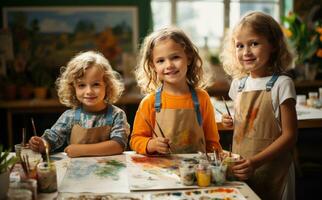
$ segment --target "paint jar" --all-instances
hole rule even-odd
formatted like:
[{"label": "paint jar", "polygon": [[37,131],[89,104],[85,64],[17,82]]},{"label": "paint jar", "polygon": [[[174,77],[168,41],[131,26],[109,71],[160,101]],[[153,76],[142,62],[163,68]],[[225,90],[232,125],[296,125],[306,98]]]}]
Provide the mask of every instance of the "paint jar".
[{"label": "paint jar", "polygon": [[11,188],[9,189],[17,190],[22,189],[29,190],[31,192],[32,196],[32,200],[37,200],[37,181],[34,179],[25,179],[15,182],[11,182],[9,187]]},{"label": "paint jar", "polygon": [[10,188],[8,192],[7,193],[7,199],[10,200],[32,200],[32,192],[26,189],[20,189],[14,188]]},{"label": "paint jar", "polygon": [[304,106],[306,105],[306,95],[297,95],[296,101],[297,105]]},{"label": "paint jar", "polygon": [[190,186],[188,185],[193,185],[195,180],[195,170],[196,164],[191,162],[187,160],[183,160],[180,165],[179,168],[180,175],[180,179],[182,184],[185,185]]},{"label": "paint jar", "polygon": [[223,185],[226,181],[226,175],[227,169],[227,165],[213,165],[211,166],[212,176],[212,182],[217,185]]},{"label": "paint jar", "polygon": [[202,187],[206,187],[210,185],[211,183],[211,169],[208,161],[204,160],[201,160],[199,164],[197,166],[195,171],[196,175],[197,181],[198,186]]},{"label": "paint jar", "polygon": [[309,97],[307,101],[307,106],[314,107],[318,100],[318,93],[316,92],[309,92],[308,95]]},{"label": "paint jar", "polygon": [[57,179],[56,168],[54,163],[53,163],[42,162],[38,164],[37,169],[38,185],[40,193],[41,192],[48,193],[57,191]]},{"label": "paint jar", "polygon": [[20,152],[22,158],[25,158],[25,160],[28,160],[29,170],[30,170],[29,173],[28,178],[38,179],[37,178],[37,165],[41,162],[43,161],[42,156],[39,152],[36,152],[29,148],[25,147],[24,146],[21,150],[21,154]]},{"label": "paint jar", "polygon": [[225,162],[222,164],[227,165],[227,171],[226,176],[227,180],[232,181],[236,180],[235,176],[233,172],[232,167],[240,160],[240,156],[237,154],[232,154],[232,155],[225,158],[223,162]]}]

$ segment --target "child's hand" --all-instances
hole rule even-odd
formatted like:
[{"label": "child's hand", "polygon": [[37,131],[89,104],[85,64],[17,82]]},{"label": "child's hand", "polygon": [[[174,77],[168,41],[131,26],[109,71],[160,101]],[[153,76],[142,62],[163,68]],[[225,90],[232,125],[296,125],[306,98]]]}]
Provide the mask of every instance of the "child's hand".
[{"label": "child's hand", "polygon": [[45,151],[45,146],[44,141],[41,137],[35,136],[34,136],[30,138],[29,143],[30,149],[32,149],[32,150],[40,153],[44,153]]},{"label": "child's hand", "polygon": [[82,150],[82,149],[84,149],[85,148],[81,148],[85,146],[81,144],[71,144],[67,146],[64,150],[64,151],[67,155],[68,156],[72,158],[83,156],[85,155]]},{"label": "child's hand", "polygon": [[254,168],[253,164],[250,159],[245,159],[243,158],[235,164],[232,168],[232,170],[235,176],[236,177],[240,180],[246,180],[250,178],[253,174],[255,169]]},{"label": "child's hand", "polygon": [[169,152],[169,139],[160,137],[158,137],[150,139],[147,145],[147,151],[148,153],[152,153],[157,152],[163,154],[168,154]]},{"label": "child's hand", "polygon": [[231,128],[233,127],[233,121],[232,117],[227,114],[223,114],[222,117],[222,124],[224,127]]}]

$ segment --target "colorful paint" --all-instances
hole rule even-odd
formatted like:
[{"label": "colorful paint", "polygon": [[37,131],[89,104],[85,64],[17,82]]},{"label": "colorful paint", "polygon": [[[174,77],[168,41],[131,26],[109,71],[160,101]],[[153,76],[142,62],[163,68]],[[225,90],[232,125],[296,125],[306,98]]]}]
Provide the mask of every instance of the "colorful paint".
[{"label": "colorful paint", "polygon": [[242,195],[238,189],[234,188],[216,188],[212,189],[199,190],[187,191],[183,191],[167,192],[152,194],[150,198],[147,199],[156,200],[185,200],[189,199],[198,200],[206,200],[204,199],[211,200],[246,200],[244,196]]},{"label": "colorful paint", "polygon": [[180,179],[179,172],[179,166],[182,161],[187,158],[193,158],[197,155],[193,154],[181,154],[176,156],[162,157],[149,157],[141,155],[126,155],[130,189],[133,190],[146,190],[169,189],[192,188],[197,188],[197,185],[187,186],[182,184]]},{"label": "colorful paint", "polygon": [[[70,163],[65,175],[59,188],[59,192],[91,192],[95,193],[118,192],[129,192],[126,168],[126,164],[124,156],[120,155],[116,155],[118,156],[100,157],[74,158],[71,159]],[[75,185],[79,185],[76,188]]]}]

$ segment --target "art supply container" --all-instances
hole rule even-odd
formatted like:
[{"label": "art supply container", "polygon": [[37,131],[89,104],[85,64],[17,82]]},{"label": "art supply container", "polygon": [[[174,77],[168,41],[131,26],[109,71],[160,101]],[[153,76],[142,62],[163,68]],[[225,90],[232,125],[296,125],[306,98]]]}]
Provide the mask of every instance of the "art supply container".
[{"label": "art supply container", "polygon": [[232,155],[225,158],[223,162],[224,162],[223,164],[227,166],[227,171],[226,176],[227,180],[232,181],[236,180],[236,179],[233,172],[232,167],[240,160],[240,156],[237,154],[232,154]]},{"label": "art supply container", "polygon": [[11,190],[10,188],[7,194],[7,199],[10,200],[32,200],[32,192],[30,190],[24,189],[11,188]]},{"label": "art supply container", "polygon": [[32,200],[37,200],[37,181],[34,179],[24,179],[17,182],[11,182],[9,187],[13,190],[25,189],[30,191],[32,195]]},{"label": "art supply container", "polygon": [[42,162],[38,164],[37,169],[38,185],[40,193],[41,192],[48,193],[57,191],[57,177],[55,164],[53,163],[48,164],[47,162]]},{"label": "art supply container", "polygon": [[15,148],[16,157],[19,158],[21,154],[21,149],[26,147],[21,146],[23,145],[21,144],[15,144],[14,148]]},{"label": "art supply container", "polygon": [[307,101],[307,106],[314,107],[318,100],[318,93],[316,92],[309,92],[308,95],[309,97]]},{"label": "art supply container", "polygon": [[180,175],[180,179],[182,184],[185,185],[190,186],[188,185],[193,185],[195,180],[195,170],[196,164],[190,162],[186,160],[183,160],[180,165],[179,168]]},{"label": "art supply container", "polygon": [[29,175],[28,179],[29,178],[37,179],[37,165],[41,162],[43,161],[42,156],[39,152],[36,152],[27,147],[23,147],[21,150],[21,156],[28,160],[29,170],[30,168]]},{"label": "art supply container", "polygon": [[212,176],[212,182],[217,185],[223,185],[226,181],[226,175],[227,169],[227,165],[213,165],[211,166]]},{"label": "art supply container", "polygon": [[305,106],[306,104],[306,95],[297,95],[297,100],[296,98],[297,104],[298,105]]},{"label": "art supply container", "polygon": [[208,161],[204,160],[201,160],[199,164],[197,166],[195,171],[196,175],[197,181],[198,186],[202,187],[206,187],[210,185],[211,183],[211,169],[209,164]]}]

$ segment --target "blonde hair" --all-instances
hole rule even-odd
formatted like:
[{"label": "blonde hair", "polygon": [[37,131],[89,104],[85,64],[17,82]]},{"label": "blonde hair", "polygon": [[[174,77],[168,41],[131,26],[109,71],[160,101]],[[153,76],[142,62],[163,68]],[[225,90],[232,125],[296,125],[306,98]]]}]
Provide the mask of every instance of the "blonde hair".
[{"label": "blonde hair", "polygon": [[106,90],[105,103],[113,103],[117,101],[122,94],[124,87],[123,83],[121,81],[119,74],[113,70],[109,62],[101,53],[93,51],[89,51],[85,52],[82,52],[78,54],[73,58],[69,61],[66,67],[63,66],[61,69],[60,75],[56,81],[56,85],[60,102],[68,107],[76,108],[82,104],[77,99],[74,84],[76,80],[84,76],[86,70],[91,67],[98,67],[104,73],[103,78],[106,85]]},{"label": "blonde hair", "polygon": [[234,77],[241,77],[246,75],[247,73],[244,69],[239,63],[236,57],[235,52],[235,45],[234,36],[238,30],[241,30],[246,27],[251,28],[254,33],[263,36],[271,43],[273,50],[272,54],[270,55],[269,64],[270,67],[267,70],[271,73],[279,74],[286,71],[291,65],[293,63],[294,55],[288,46],[286,39],[280,26],[270,15],[261,12],[256,11],[250,12],[243,16],[241,19],[229,34],[227,34],[224,40],[223,49],[220,58],[223,64],[224,70],[230,75]]},{"label": "blonde hair", "polygon": [[154,69],[153,62],[153,54],[152,56],[153,49],[158,42],[168,39],[171,39],[182,46],[188,58],[191,62],[188,68],[186,76],[187,83],[195,88],[202,88],[206,87],[206,81],[204,78],[204,72],[202,66],[202,61],[197,48],[191,41],[185,33],[181,29],[171,26],[173,27],[167,27],[154,32],[153,32],[145,38],[141,47],[139,57],[139,62],[135,69],[135,73],[138,85],[143,93],[149,93],[154,91],[162,85],[162,82],[158,79],[157,74]]}]

